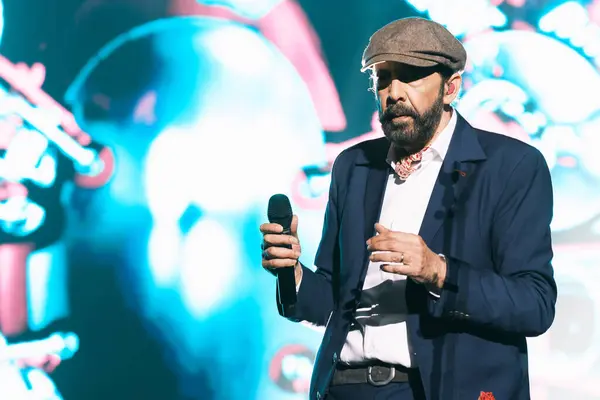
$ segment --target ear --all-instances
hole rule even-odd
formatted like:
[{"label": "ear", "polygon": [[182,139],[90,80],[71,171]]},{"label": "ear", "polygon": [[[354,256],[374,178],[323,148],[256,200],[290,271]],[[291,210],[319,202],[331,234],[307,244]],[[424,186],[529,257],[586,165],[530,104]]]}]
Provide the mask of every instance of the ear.
[{"label": "ear", "polygon": [[457,97],[460,91],[462,83],[462,78],[459,73],[455,73],[444,83],[444,96],[443,100],[445,105],[450,105]]}]

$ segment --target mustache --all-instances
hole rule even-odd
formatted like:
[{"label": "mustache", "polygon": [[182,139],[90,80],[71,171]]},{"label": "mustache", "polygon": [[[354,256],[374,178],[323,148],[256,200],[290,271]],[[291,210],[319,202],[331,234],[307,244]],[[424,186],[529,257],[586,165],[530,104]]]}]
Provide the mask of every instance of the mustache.
[{"label": "mustache", "polygon": [[417,113],[409,107],[404,105],[400,103],[397,103],[386,108],[382,114],[380,118],[380,122],[384,122],[393,120],[393,119],[398,117],[407,116],[415,118],[418,117]]}]

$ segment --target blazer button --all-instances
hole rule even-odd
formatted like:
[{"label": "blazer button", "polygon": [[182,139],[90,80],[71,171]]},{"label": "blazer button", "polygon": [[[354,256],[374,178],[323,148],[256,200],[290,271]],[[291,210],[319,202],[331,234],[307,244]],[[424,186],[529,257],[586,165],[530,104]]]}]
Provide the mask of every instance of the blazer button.
[{"label": "blazer button", "polygon": [[339,358],[337,352],[334,352],[333,357],[332,359],[334,364],[338,362],[339,360]]},{"label": "blazer button", "polygon": [[317,400],[321,400],[322,398],[322,396],[320,392],[317,392],[316,395]]}]

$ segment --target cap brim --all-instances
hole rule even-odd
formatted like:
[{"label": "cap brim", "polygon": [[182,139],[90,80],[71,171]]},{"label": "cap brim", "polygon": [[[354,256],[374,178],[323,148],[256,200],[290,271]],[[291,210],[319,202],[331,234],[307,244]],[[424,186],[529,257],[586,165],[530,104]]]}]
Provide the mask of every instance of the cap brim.
[{"label": "cap brim", "polygon": [[382,55],[377,55],[369,59],[361,69],[361,72],[365,72],[367,70],[371,68],[375,65],[384,62],[396,62],[412,66],[425,68],[429,67],[433,67],[439,64],[439,63],[431,60],[427,60],[407,55],[399,54],[380,54]]}]

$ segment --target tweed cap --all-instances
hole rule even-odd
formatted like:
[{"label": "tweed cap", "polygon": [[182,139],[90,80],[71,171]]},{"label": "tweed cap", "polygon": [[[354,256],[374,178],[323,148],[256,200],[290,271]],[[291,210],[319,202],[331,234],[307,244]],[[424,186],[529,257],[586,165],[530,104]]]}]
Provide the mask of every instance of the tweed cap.
[{"label": "tweed cap", "polygon": [[363,72],[378,63],[386,61],[394,61],[418,67],[432,67],[440,65],[456,72],[464,69],[467,57],[465,49],[459,40],[442,25],[433,21],[416,17],[398,19],[386,25],[372,35],[368,45],[363,54],[361,71]]}]

